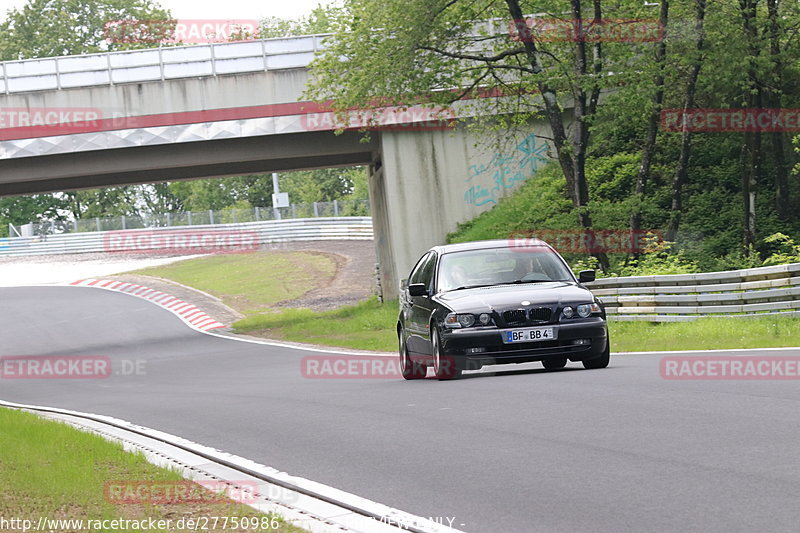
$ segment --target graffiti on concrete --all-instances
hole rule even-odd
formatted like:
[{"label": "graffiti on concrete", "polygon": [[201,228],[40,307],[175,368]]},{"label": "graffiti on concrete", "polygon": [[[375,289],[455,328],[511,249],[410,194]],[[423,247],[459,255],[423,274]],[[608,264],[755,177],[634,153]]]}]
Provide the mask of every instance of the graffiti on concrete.
[{"label": "graffiti on concrete", "polygon": [[518,144],[511,153],[494,153],[488,164],[474,164],[469,167],[469,176],[464,181],[471,184],[464,194],[464,202],[476,206],[495,204],[505,190],[513,188],[519,183],[525,181],[536,173],[540,163],[548,161],[547,152],[548,146],[546,142],[538,140],[535,134],[530,134]]}]

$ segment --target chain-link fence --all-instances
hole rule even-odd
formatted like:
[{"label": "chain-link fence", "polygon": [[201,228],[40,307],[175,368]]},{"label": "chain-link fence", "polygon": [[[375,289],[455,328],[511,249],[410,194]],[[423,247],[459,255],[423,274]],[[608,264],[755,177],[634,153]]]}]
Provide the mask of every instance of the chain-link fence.
[{"label": "chain-link fence", "polygon": [[347,216],[370,216],[370,207],[367,199],[358,200],[339,200],[331,202],[322,202],[295,204],[280,208],[262,208],[217,210],[153,214],[138,216],[128,216],[78,219],[70,221],[52,221],[33,223],[20,229],[25,230],[23,236],[45,235],[149,228],[239,223],[303,218]]}]

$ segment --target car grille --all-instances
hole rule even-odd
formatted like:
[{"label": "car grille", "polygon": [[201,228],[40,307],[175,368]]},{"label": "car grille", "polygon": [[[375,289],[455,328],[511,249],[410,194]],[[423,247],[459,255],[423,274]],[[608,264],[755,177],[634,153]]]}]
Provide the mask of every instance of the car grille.
[{"label": "car grille", "polygon": [[521,309],[516,310],[512,310],[506,311],[503,314],[504,321],[509,324],[514,323],[520,323],[526,321],[526,311]]},{"label": "car grille", "polygon": [[550,320],[552,313],[551,309],[542,307],[531,309],[529,313],[530,320],[540,322],[547,322]]}]

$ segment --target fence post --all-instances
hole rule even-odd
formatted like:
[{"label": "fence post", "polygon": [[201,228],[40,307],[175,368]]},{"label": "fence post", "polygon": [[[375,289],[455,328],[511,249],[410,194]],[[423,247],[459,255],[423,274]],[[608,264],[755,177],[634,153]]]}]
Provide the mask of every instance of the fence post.
[{"label": "fence post", "polygon": [[318,209],[318,204],[317,202],[313,202],[313,209],[314,217],[318,217],[319,216]]},{"label": "fence post", "polygon": [[121,217],[121,226],[123,230],[125,230],[127,229],[126,224],[126,217],[127,216],[123,215]]},{"label": "fence post", "polygon": [[190,211],[186,214],[188,214],[188,225],[192,226],[192,212]]},{"label": "fence post", "polygon": [[296,206],[293,202],[293,204],[291,204],[291,208],[292,218],[296,218]]},{"label": "fence post", "polygon": [[339,211],[338,200],[335,199],[333,202],[334,208],[334,216],[339,216]]},{"label": "fence post", "polygon": [[255,217],[256,221],[260,221],[260,209],[259,207],[255,207]]},{"label": "fence post", "polygon": [[99,233],[101,230],[101,226],[99,217],[95,217],[96,225],[96,229]]},{"label": "fence post", "polygon": [[74,220],[73,218],[73,229],[76,234],[78,231],[78,222],[76,217]]},{"label": "fence post", "polygon": [[210,222],[211,225],[214,225],[214,214],[213,210],[209,210],[209,214]]},{"label": "fence post", "polygon": [[171,213],[167,211],[166,216],[166,226],[169,227],[172,225],[171,217]]},{"label": "fence post", "polygon": [[230,211],[232,211],[232,219],[233,223],[237,223],[237,212],[236,208],[234,208]]}]

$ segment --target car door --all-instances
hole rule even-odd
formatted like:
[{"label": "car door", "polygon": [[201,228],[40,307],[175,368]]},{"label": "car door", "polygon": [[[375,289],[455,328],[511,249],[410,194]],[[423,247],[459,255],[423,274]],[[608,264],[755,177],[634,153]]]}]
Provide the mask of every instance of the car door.
[{"label": "car door", "polygon": [[409,279],[409,283],[420,283],[426,285],[429,293],[421,296],[409,296],[411,304],[410,317],[410,327],[409,350],[423,354],[431,354],[429,323],[431,315],[435,307],[432,298],[434,290],[434,282],[437,259],[437,254],[431,251],[422,262],[416,276]]},{"label": "car door", "polygon": [[419,259],[405,282],[400,295],[400,303],[402,315],[402,323],[407,335],[406,344],[408,351],[419,353],[421,343],[419,333],[419,327],[414,321],[414,302],[408,291],[408,286],[414,283],[418,283],[421,277],[423,268],[426,264],[431,252],[428,252]]}]

